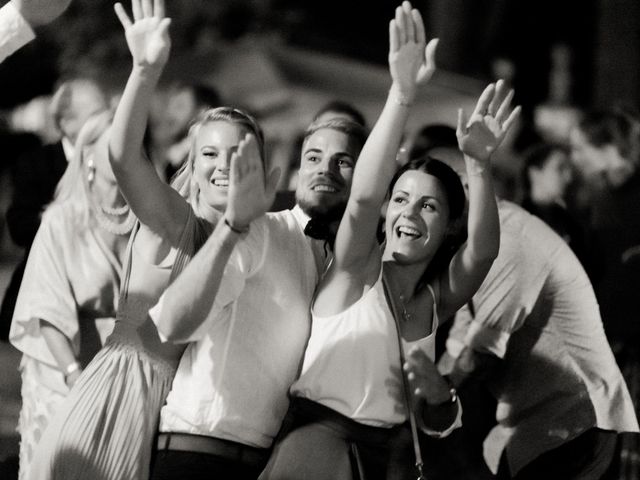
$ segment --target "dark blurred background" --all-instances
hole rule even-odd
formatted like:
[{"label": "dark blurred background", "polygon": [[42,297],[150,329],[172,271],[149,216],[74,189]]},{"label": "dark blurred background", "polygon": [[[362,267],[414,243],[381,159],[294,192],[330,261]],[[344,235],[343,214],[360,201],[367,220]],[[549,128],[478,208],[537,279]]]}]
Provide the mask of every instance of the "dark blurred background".
[{"label": "dark blurred background", "polygon": [[[320,106],[332,99],[348,100],[361,110],[371,125],[379,112],[390,83],[386,64],[388,47],[387,24],[400,0],[355,1],[346,0],[167,0],[167,13],[171,18],[172,54],[163,78],[165,86],[176,80],[209,84],[219,92],[225,103],[245,107],[257,116],[265,131],[270,159],[294,170],[299,154],[296,139]],[[435,123],[455,124],[457,107],[471,108],[485,83],[502,77],[512,84],[524,113],[517,136],[506,143],[510,152],[521,152],[539,135],[564,139],[578,112],[593,108],[625,105],[637,110],[640,103],[640,2],[636,0],[424,0],[413,3],[424,15],[428,36],[441,38],[437,56],[439,70],[428,86],[422,89],[407,128],[408,139],[422,124]],[[63,16],[37,31],[37,39],[0,64],[0,130],[35,133],[45,142],[51,141],[46,119],[49,97],[62,79],[77,76],[91,76],[105,88],[116,102],[132,65],[122,29],[113,10],[113,0],[75,0]],[[20,404],[19,353],[8,344],[0,342],[0,478],[5,478],[2,465],[17,452],[18,437],[15,431]],[[4,222],[0,220],[0,299],[21,251],[8,237]],[[17,157],[3,138],[0,168],[0,216],[3,220],[12,187],[7,171]],[[505,155],[494,160],[506,172],[497,178],[502,196],[513,198],[513,180],[518,174],[517,156]],[[293,179],[280,186],[286,190],[293,186]]]},{"label": "dark blurred background", "polygon": [[[638,106],[640,84],[639,71],[640,2],[633,0],[424,0],[413,3],[424,13],[429,36],[439,36],[442,40],[439,53],[439,66],[448,71],[480,79],[492,78],[497,71],[511,74],[521,103],[528,108],[549,98],[549,76],[554,48],[564,46],[570,76],[568,100],[582,106],[599,105],[622,101]],[[173,18],[174,60],[185,54],[213,52],[250,37],[258,37],[271,44],[280,43],[320,52],[333,53],[376,64],[385,64],[387,51],[386,24],[398,2],[387,0],[365,3],[353,0],[296,1],[292,0],[172,0],[167,3],[168,14]],[[115,86],[123,79],[129,64],[129,57],[119,24],[113,12],[113,0],[75,0],[65,15],[39,32],[38,39],[0,66],[0,106],[7,108],[52,90],[57,77],[70,71],[93,72]]]}]

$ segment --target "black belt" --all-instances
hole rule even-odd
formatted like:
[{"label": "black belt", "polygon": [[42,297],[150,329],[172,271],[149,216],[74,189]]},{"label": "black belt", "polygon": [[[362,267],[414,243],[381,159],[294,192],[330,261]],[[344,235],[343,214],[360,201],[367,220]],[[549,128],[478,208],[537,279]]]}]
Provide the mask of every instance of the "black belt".
[{"label": "black belt", "polygon": [[256,467],[264,466],[269,457],[270,449],[263,449],[249,446],[236,442],[208,436],[180,433],[159,433],[157,443],[157,450],[166,450],[192,452],[214,455],[236,462]]}]

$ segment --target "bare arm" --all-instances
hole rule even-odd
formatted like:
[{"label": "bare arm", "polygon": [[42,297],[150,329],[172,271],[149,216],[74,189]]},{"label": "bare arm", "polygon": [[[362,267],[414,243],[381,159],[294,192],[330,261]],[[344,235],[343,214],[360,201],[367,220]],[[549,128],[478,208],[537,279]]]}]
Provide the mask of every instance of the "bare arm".
[{"label": "bare arm", "polygon": [[155,0],[153,7],[150,0],[132,0],[134,23],[130,20],[120,3],[115,4],[115,10],[125,30],[128,45],[133,58],[133,67],[115,114],[110,136],[110,161],[120,189],[139,220],[155,233],[167,240],[174,246],[178,243],[188,215],[189,206],[179,194],[159,178],[153,166],[141,153],[151,99],[169,55],[170,45],[168,30],[170,19],[164,17],[164,0]]},{"label": "bare arm", "polygon": [[455,255],[441,285],[441,298],[440,315],[449,316],[469,300],[482,283],[498,253],[500,238],[500,226],[496,200],[491,176],[490,163],[491,155],[498,147],[519,113],[520,106],[510,112],[510,103],[513,96],[512,90],[507,93],[503,82],[499,81],[496,85],[490,84],[480,96],[473,114],[467,122],[461,109],[458,114],[458,122],[457,135],[460,148],[464,155],[467,173],[469,206],[468,221],[468,240]]},{"label": "bare arm", "polygon": [[383,110],[363,148],[355,168],[350,198],[338,231],[335,246],[334,268],[355,273],[364,271],[362,267],[369,264],[370,257],[377,247],[375,232],[388,186],[398,166],[395,160],[411,105],[414,100],[418,85],[427,81],[435,69],[435,51],[438,40],[432,40],[426,48],[424,25],[419,12],[411,8],[411,4],[405,1],[396,11],[395,18],[390,22],[389,31],[390,42],[389,67],[393,82]]},{"label": "bare arm", "polygon": [[228,261],[242,233],[249,230],[249,226],[252,221],[265,213],[273,201],[280,170],[275,168],[266,181],[262,161],[259,156],[257,144],[254,135],[248,135],[240,143],[237,152],[232,155],[231,163],[228,205],[223,220],[218,223],[212,235],[191,262],[166,291],[162,302],[162,310],[156,324],[161,334],[169,340],[178,343],[188,341],[204,322],[213,307]]},{"label": "bare arm", "polygon": [[60,370],[65,374],[65,381],[70,388],[81,372],[81,368],[73,369],[72,373],[67,374],[68,369],[73,365],[77,363],[73,350],[68,338],[57,328],[50,323],[41,319],[40,322],[40,329],[50,351],[58,365]]},{"label": "bare arm", "polygon": [[72,0],[12,0],[13,4],[27,22],[33,27],[44,25],[50,23],[64,12],[70,4]]}]

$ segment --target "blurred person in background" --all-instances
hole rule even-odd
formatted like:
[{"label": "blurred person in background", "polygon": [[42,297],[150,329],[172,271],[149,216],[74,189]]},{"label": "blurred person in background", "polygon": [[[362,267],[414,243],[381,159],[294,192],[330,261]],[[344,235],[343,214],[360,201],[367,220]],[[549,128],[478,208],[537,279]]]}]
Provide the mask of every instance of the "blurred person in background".
[{"label": "blurred person in background", "polygon": [[29,479],[29,467],[37,444],[50,419],[75,382],[81,372],[101,347],[113,327],[117,305],[123,259],[130,232],[135,220],[119,191],[108,161],[108,129],[112,114],[105,112],[88,119],[78,136],[74,155],[56,190],[55,199],[46,209],[31,249],[16,304],[9,340],[23,355],[20,367],[22,378],[22,405],[18,428],[21,436],[20,451],[20,479]]},{"label": "blurred person in background", "polygon": [[10,203],[6,215],[6,220],[10,236],[14,243],[25,250],[23,258],[16,267],[6,291],[0,309],[0,337],[6,341],[20,284],[31,245],[39,227],[43,211],[53,198],[55,188],[66,169],[68,162],[74,156],[74,144],[83,125],[89,117],[108,108],[108,101],[101,87],[91,78],[75,77],[62,81],[51,100],[50,112],[60,137],[58,141],[34,147],[15,160],[12,166],[12,191]]},{"label": "blurred person in background", "polygon": [[[572,158],[581,174],[590,180],[589,225],[601,263],[601,274],[594,284],[606,332],[633,396],[636,412],[640,412],[640,323],[638,319],[638,286],[640,282],[640,216],[637,209],[640,204],[640,121],[637,113],[618,109],[588,112],[570,133]],[[627,451],[628,470],[637,477],[640,473],[640,442],[637,436],[629,436],[627,444],[622,447]],[[633,478],[627,474],[624,478]]]},{"label": "blurred person in background", "polygon": [[571,203],[572,195],[572,189],[576,175],[571,161],[569,148],[559,144],[540,143],[529,148],[523,153],[523,165],[521,174],[522,196],[521,206],[530,213],[540,218],[567,242],[584,267],[592,281],[597,277],[597,259],[594,252],[590,248],[590,241],[587,231],[577,210]]},{"label": "blurred person in background", "polygon": [[[621,468],[620,462],[624,457],[619,451],[628,432],[638,432],[638,425],[630,395],[607,340],[593,289],[583,268],[564,240],[542,221],[511,202],[501,200],[498,204],[500,219],[500,252],[484,282],[470,302],[457,312],[447,340],[447,351],[440,360],[439,366],[458,388],[467,414],[480,431],[466,431],[461,444],[453,444],[440,451],[443,458],[462,456],[462,460],[448,463],[465,464],[473,472],[481,473],[483,452],[486,463],[500,479],[598,479]],[[485,403],[477,397],[477,385],[485,386],[498,403],[490,413]],[[450,150],[446,160],[466,181],[461,155]],[[497,422],[495,427],[476,418],[492,414]],[[469,472],[458,471],[459,476],[447,475],[441,478],[470,478]]]},{"label": "blurred person in background", "polygon": [[11,0],[0,9],[0,62],[20,48],[35,38],[34,28],[49,23],[63,13],[70,4],[72,0]]},{"label": "blurred person in background", "polygon": [[[109,159],[119,187],[139,221],[133,228],[124,262],[117,316],[113,331],[103,348],[82,373],[56,413],[42,437],[31,467],[32,478],[40,480],[53,479],[148,479],[152,452],[160,412],[185,346],[163,342],[148,313],[149,309],[202,245],[219,219],[230,195],[230,169],[237,167],[255,173],[263,167],[263,133],[253,118],[236,108],[220,107],[204,111],[190,130],[190,148],[188,159],[170,186],[160,179],[142,149],[151,100],[169,55],[171,45],[168,30],[171,19],[164,17],[164,2],[132,0],[133,21],[129,17],[120,3],[115,5],[133,61],[130,75],[115,113],[109,137]],[[232,224],[220,222],[221,228],[238,235]],[[253,201],[261,200],[259,189],[253,188],[250,193]],[[263,170],[258,177],[264,182]]]},{"label": "blurred person in background", "polygon": [[157,95],[150,115],[149,126],[145,140],[146,148],[161,180],[169,181],[187,159],[190,146],[188,134],[191,125],[202,111],[222,105],[222,101],[218,92],[212,87],[203,83],[184,82],[180,81],[172,84],[164,91]]}]

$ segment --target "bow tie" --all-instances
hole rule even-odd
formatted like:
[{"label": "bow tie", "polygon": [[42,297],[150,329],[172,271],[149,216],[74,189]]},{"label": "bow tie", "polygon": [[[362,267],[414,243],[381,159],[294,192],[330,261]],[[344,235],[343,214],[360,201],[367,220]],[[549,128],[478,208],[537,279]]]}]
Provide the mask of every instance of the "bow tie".
[{"label": "bow tie", "polygon": [[333,244],[335,240],[335,236],[328,224],[320,220],[312,218],[308,222],[304,230],[304,234],[312,238],[326,241],[333,250]]}]

